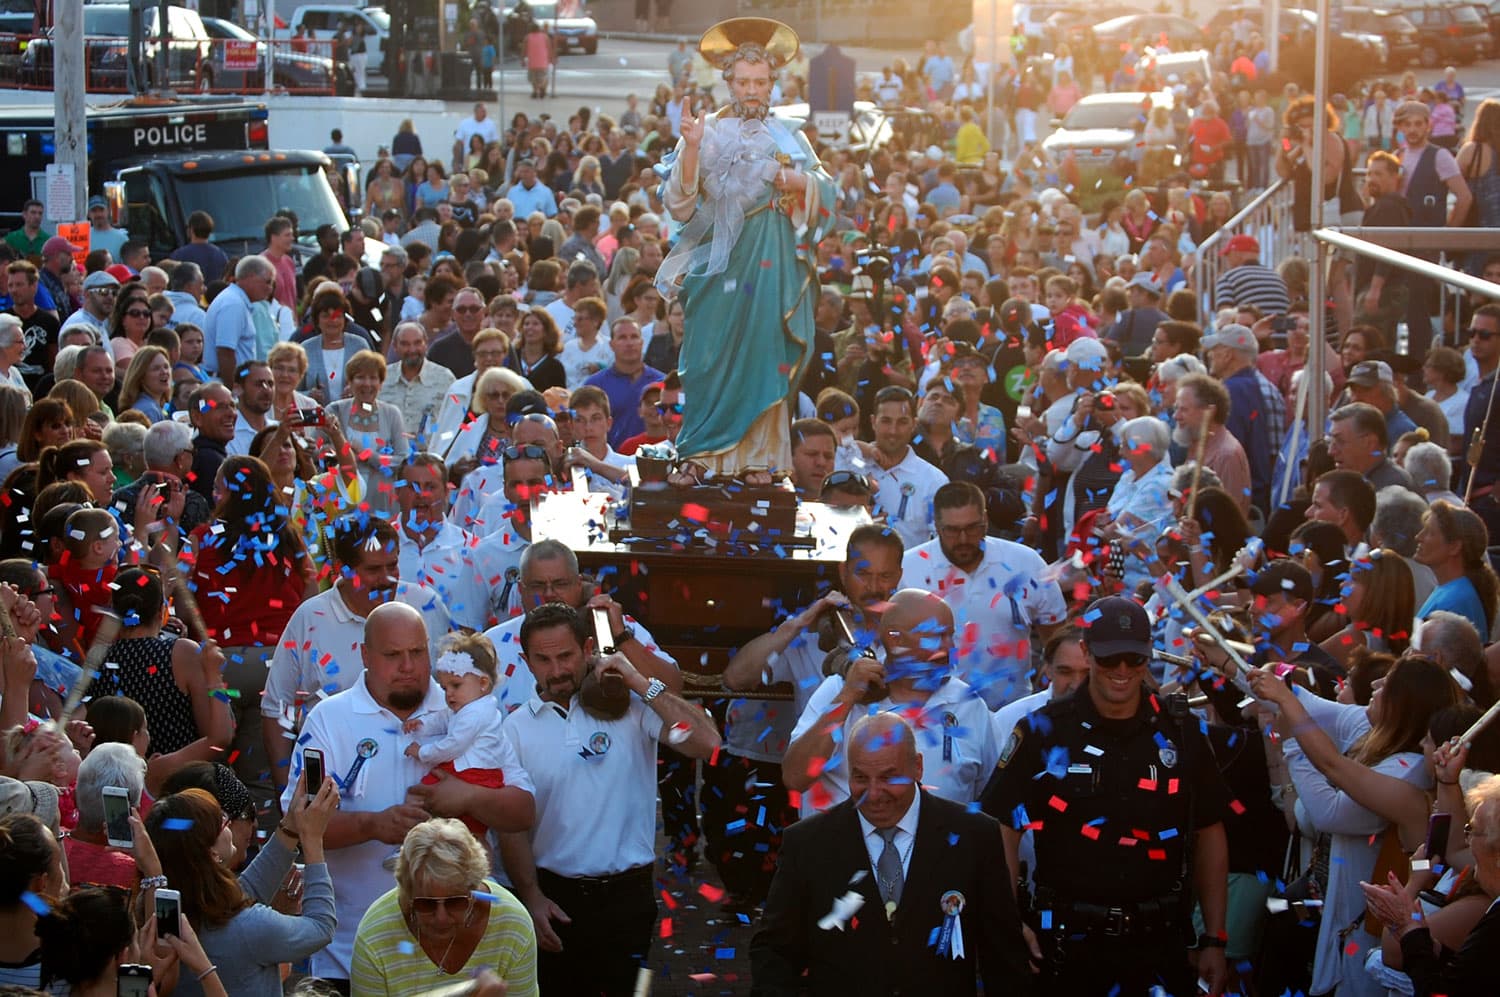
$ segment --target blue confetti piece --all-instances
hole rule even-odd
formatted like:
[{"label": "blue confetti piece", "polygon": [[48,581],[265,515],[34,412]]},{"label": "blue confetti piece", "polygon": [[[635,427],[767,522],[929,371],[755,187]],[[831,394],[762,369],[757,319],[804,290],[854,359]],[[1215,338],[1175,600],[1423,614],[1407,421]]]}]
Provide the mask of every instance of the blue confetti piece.
[{"label": "blue confetti piece", "polygon": [[163,821],[161,826],[166,830],[173,831],[186,831],[191,829],[194,823],[190,820],[185,818],[170,818]]}]

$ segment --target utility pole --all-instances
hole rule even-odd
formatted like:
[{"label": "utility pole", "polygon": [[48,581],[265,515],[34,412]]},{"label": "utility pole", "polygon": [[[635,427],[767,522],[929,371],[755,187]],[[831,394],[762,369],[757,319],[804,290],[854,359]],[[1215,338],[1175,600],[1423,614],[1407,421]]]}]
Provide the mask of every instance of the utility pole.
[{"label": "utility pole", "polygon": [[52,42],[54,57],[55,164],[72,165],[73,171],[74,217],[56,221],[77,222],[86,215],[87,194],[86,67],[83,25],[83,0],[56,0],[54,11],[54,30]]}]

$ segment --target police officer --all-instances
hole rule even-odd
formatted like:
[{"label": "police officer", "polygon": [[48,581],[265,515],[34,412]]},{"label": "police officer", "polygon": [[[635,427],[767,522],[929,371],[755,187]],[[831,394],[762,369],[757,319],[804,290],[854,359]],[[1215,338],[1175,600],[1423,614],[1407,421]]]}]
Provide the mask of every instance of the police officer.
[{"label": "police officer", "polygon": [[1141,605],[1123,597],[1107,597],[1096,601],[1080,619],[1091,677],[1083,688],[1022,720],[1010,736],[982,800],[985,811],[999,818],[1013,882],[1018,878],[1018,849],[1023,831],[1032,829],[1036,852],[1035,894],[1023,913],[1028,944],[1053,993],[1083,997],[1142,997],[1158,985],[1173,997],[1197,993],[1189,955],[1194,895],[1202,909],[1206,933],[1197,937],[1197,974],[1217,996],[1226,981],[1227,845],[1222,821],[1230,801],[1196,719],[1188,714],[1185,700],[1167,700],[1143,687],[1152,648],[1149,618]]}]

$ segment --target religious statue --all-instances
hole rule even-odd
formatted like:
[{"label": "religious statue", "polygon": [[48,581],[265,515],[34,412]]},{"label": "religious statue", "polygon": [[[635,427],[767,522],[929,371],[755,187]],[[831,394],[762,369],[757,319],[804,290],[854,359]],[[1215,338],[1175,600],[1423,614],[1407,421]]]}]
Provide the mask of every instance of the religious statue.
[{"label": "religious statue", "polygon": [[685,334],[678,367],[683,387],[683,423],[676,442],[680,462],[675,484],[693,484],[708,476],[737,477],[752,485],[770,484],[772,472],[791,467],[789,426],[814,339],[814,310],[819,294],[814,249],[834,222],[835,186],[800,129],[768,113],[776,72],[797,55],[799,39],[787,25],[767,18],[730,18],[710,29],[698,44],[703,57],[722,69],[731,103],[714,113],[694,114],[684,101],[680,143],[658,169],[665,180],[661,199],[681,227],[677,244],[658,270],[657,281],[664,293],[677,289],[685,311]]}]

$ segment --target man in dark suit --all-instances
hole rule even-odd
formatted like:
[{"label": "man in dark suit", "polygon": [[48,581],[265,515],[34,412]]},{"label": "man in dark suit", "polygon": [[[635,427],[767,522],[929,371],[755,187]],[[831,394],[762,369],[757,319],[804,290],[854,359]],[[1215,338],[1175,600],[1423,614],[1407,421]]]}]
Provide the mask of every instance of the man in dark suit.
[{"label": "man in dark suit", "polygon": [[821,995],[975,994],[977,977],[983,977],[987,994],[1030,994],[1033,986],[1019,920],[1004,864],[996,860],[1004,846],[996,821],[918,789],[923,769],[913,730],[897,713],[884,713],[862,720],[852,731],[848,752],[851,798],[840,805],[788,827],[761,925],[751,945],[752,995],[767,997],[805,993]]}]

